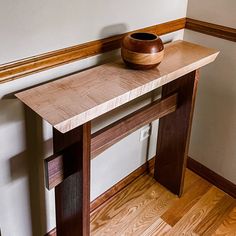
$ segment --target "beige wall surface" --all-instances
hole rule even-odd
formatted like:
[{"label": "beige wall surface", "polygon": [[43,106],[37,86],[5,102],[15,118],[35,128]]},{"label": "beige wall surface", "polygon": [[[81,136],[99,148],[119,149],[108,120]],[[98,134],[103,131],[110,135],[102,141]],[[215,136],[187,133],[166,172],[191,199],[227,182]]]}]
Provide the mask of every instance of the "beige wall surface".
[{"label": "beige wall surface", "polygon": [[[193,123],[189,155],[193,158],[230,181],[236,184],[236,43],[229,41],[191,31],[185,29],[184,39],[211,47],[219,49],[220,53],[217,60],[212,64],[201,70],[201,77],[198,91]],[[236,7],[236,1],[232,0],[222,1],[221,0],[199,1],[189,0],[188,7],[187,16],[194,19],[201,20],[236,28],[236,19],[235,15]]]},{"label": "beige wall surface", "polygon": [[236,9],[236,4],[235,0],[189,0],[188,3],[187,17],[212,23],[223,25],[234,28],[236,27],[236,19],[235,15]]},{"label": "beige wall surface", "polygon": [[92,0],[72,0],[68,1],[60,0],[23,0],[1,0],[0,11],[0,36],[1,40],[0,49],[0,64],[22,58],[78,44],[96,39],[102,38],[132,30],[172,20],[186,16],[186,8],[187,0],[174,0],[170,1],[156,0],[149,0],[146,4],[141,0],[124,0],[114,1],[100,0],[96,1]]},{"label": "beige wall surface", "polygon": [[[87,1],[77,0],[67,1],[59,0],[55,1],[17,0],[1,0],[0,7],[0,64],[14,60],[100,38],[172,20],[186,16],[187,0],[149,0],[146,5],[142,0],[118,1],[107,1],[103,0],[97,1]],[[47,123],[38,124],[38,129],[32,129],[31,132],[37,132],[38,138],[41,139],[39,131],[42,127],[42,137],[44,141],[41,156],[38,147],[33,150],[33,154],[27,160],[24,110],[22,104],[11,95],[19,90],[43,82],[108,61],[119,56],[119,51],[114,51],[46,71],[0,85],[0,214],[0,227],[3,236],[42,236],[51,229],[55,227],[54,191],[48,191],[43,187],[42,157],[48,157],[52,152],[51,139],[52,135],[51,128]],[[140,129],[112,147],[92,161],[91,192],[91,201],[144,163],[147,145],[147,141],[139,142]],[[113,113],[98,120],[93,123],[93,131],[145,104],[150,102],[150,97],[143,97],[137,102],[121,109],[119,114]],[[165,41],[183,38],[183,30],[161,37]],[[155,139],[158,123],[155,121],[151,141],[151,157],[155,152]],[[41,181],[41,188],[37,186]]]}]

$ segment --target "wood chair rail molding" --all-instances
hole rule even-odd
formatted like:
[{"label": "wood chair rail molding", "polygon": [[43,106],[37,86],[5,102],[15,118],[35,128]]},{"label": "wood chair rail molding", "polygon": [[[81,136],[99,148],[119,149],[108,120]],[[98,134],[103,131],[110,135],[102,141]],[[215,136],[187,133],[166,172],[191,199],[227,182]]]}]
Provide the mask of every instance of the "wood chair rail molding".
[{"label": "wood chair rail molding", "polygon": [[207,22],[197,20],[188,18],[186,18],[186,23],[185,28],[190,30],[217,37],[235,42],[236,42],[236,29],[234,28],[227,27],[222,25],[219,25]]},{"label": "wood chair rail molding", "polygon": [[[12,62],[5,64],[0,65],[0,83],[4,83],[10,81],[32,74],[55,67],[82,59],[113,50],[119,48],[121,40],[126,33],[124,34],[118,35],[98,40],[93,41],[62,49],[54,51]],[[184,18],[175,20],[132,31],[133,32],[143,31],[156,34],[161,35],[173,32],[184,28],[186,19]]]},{"label": "wood chair rail molding", "polygon": [[[74,46],[57,50],[39,55],[0,65],[0,84],[7,82],[32,74],[45,70],[69,63],[86,58],[106,52],[116,49],[120,48],[120,43],[125,34],[114,36],[81,44]],[[206,34],[217,37],[236,42],[236,29],[220,25],[210,23],[189,18],[181,18],[172,21],[132,31],[137,32],[143,31],[157,34],[162,35],[176,31],[184,28]]]},{"label": "wood chair rail molding", "polygon": [[[55,188],[56,220],[58,236],[71,235],[89,235],[90,191],[90,168],[91,152],[95,156],[137,128],[155,119],[160,118],[158,136],[158,157],[155,164],[154,178],[173,193],[182,196],[183,176],[185,168],[191,123],[198,78],[198,69],[214,61],[218,54],[217,50],[180,40],[165,45],[165,55],[160,67],[145,71],[130,70],[120,60],[98,66],[94,68],[15,94],[32,112],[36,113],[53,126],[53,144],[54,156],[50,158],[48,164],[58,156],[63,158],[46,170],[51,181],[48,185]],[[162,86],[162,94],[161,101],[154,102],[129,116],[104,128],[93,135],[91,133],[91,121],[96,118],[154,90]],[[58,171],[63,164],[63,170],[62,174],[57,175]],[[174,161],[173,156],[177,156]],[[48,170],[53,170],[50,174]]]}]

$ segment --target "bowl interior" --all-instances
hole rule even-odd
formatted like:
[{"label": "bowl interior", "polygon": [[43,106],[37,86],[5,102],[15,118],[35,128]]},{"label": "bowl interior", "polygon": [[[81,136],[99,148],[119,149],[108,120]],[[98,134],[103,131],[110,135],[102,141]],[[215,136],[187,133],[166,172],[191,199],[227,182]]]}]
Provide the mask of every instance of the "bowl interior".
[{"label": "bowl interior", "polygon": [[145,33],[139,32],[141,33],[134,33],[129,36],[132,38],[138,40],[144,40],[146,41],[153,40],[157,39],[157,36],[155,34],[149,33]]}]

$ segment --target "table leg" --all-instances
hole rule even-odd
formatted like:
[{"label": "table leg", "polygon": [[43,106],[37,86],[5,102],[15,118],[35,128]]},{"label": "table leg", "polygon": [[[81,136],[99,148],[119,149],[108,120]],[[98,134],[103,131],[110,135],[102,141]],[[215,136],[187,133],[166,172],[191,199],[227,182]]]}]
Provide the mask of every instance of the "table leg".
[{"label": "table leg", "polygon": [[184,176],[185,172],[188,150],[191,126],[198,79],[198,71],[195,71],[183,76],[178,79],[163,86],[162,91],[162,97],[163,99],[172,94],[178,92],[177,110],[174,112],[160,119],[159,124],[157,147],[157,152],[155,164],[154,177],[156,180],[172,192],[177,195],[181,196],[183,189]]},{"label": "table leg", "polygon": [[[76,172],[68,177],[61,183],[55,187],[56,215],[57,236],[88,236],[90,233],[90,154],[91,132],[91,123],[87,123],[65,134],[62,134],[55,130],[53,139],[54,143],[54,152],[62,152],[63,156],[63,165],[66,173],[67,169],[71,169],[71,165],[73,165],[73,169],[76,169]],[[73,155],[77,155],[77,158],[69,158]],[[76,160],[71,162],[72,159]]]}]

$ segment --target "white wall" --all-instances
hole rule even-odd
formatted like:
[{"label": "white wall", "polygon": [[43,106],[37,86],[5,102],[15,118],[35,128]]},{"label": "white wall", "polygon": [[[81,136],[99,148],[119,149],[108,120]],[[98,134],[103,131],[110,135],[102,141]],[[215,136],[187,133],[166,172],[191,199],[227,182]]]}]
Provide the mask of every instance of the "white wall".
[{"label": "white wall", "polygon": [[[60,0],[54,1],[39,1],[1,0],[0,15],[0,64],[18,59],[96,39],[107,36],[184,17],[186,14],[187,0],[150,0],[146,5],[142,0],[118,1],[74,1],[64,1]],[[43,201],[40,207],[36,197],[43,194],[32,183],[29,177],[32,172],[28,166],[30,166],[41,175],[42,160],[33,162],[27,159],[25,154],[26,150],[23,106],[15,99],[8,95],[21,89],[71,73],[105,61],[109,61],[118,55],[117,51],[100,55],[46,71],[0,85],[0,206],[0,226],[3,236],[24,236],[37,235],[41,236],[55,226],[54,192],[43,189],[45,200],[46,210]],[[140,166],[145,160],[146,142],[139,143],[139,130],[115,145],[92,161],[92,168],[91,201],[125,176]],[[45,149],[44,158],[52,153],[51,142],[51,127],[44,122],[43,129],[43,135],[45,142]],[[132,103],[120,110],[123,115],[149,102],[151,98],[143,97],[136,103]],[[93,123],[94,130],[118,118],[119,114],[114,113],[100,119]],[[183,37],[183,30],[163,37],[164,41]],[[35,218],[38,222],[31,224],[32,217],[31,208],[40,209],[41,214]],[[155,135],[157,127],[155,122],[153,131]],[[152,154],[156,146],[152,145]],[[32,198],[32,189],[36,198]],[[155,143],[154,137],[151,143]],[[37,159],[37,155],[31,157]],[[38,214],[34,210],[32,214]]]},{"label": "white wall", "polygon": [[35,0],[1,0],[0,15],[0,34],[1,38],[0,51],[0,64],[22,58],[54,50],[105,37],[148,26],[183,17],[185,17],[187,0],[174,0],[170,1],[158,0],[149,0],[147,4],[140,0],[121,0],[117,1],[113,0],[110,1],[104,0],[95,1],[91,0],[72,0],[68,1],[60,0],[43,0],[39,1]]},{"label": "white wall", "polygon": [[[201,77],[198,91],[193,123],[190,147],[189,155],[193,158],[220,175],[236,184],[236,102],[236,46],[235,42],[225,40],[192,31],[186,30],[184,35],[184,39],[210,47],[219,49],[220,53],[217,60],[212,64],[201,70]],[[187,16],[194,19],[201,20],[236,28],[236,18],[235,16],[236,4],[235,0],[231,0],[223,1],[219,0],[199,1],[189,0]]]}]

